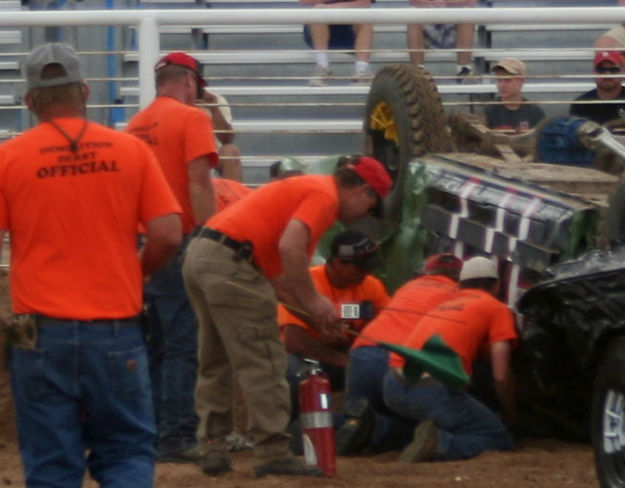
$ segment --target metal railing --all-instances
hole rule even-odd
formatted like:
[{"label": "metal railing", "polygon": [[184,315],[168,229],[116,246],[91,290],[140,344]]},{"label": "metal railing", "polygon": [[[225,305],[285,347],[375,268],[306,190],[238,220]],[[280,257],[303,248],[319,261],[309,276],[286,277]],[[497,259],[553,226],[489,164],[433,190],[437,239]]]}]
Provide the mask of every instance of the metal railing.
[{"label": "metal railing", "polygon": [[[547,29],[597,26],[601,29],[625,21],[625,7],[579,7],[442,9],[386,8],[382,1],[375,9],[313,9],[309,8],[211,9],[35,11],[4,11],[0,19],[0,27],[14,28],[102,26],[129,27],[136,33],[136,52],[124,48],[116,51],[96,50],[82,51],[82,55],[93,57],[109,55],[131,62],[138,72],[130,76],[121,76],[113,81],[119,84],[119,100],[91,97],[90,109],[110,111],[116,108],[130,110],[146,106],[154,97],[154,64],[163,51],[163,31],[168,28],[185,26],[206,31],[212,36],[224,35],[229,29],[240,32],[236,27],[254,26],[257,33],[269,26],[291,26],[319,22],[331,24],[350,23],[371,23],[404,36],[402,27],[409,23],[472,23],[483,26],[510,27],[528,25]],[[230,105],[236,111],[256,110],[253,116],[241,117],[235,112],[234,126],[240,142],[255,134],[279,137],[288,134],[301,135],[307,133],[314,139],[324,135],[332,137],[356,135],[362,132],[362,124],[357,115],[338,118],[318,111],[316,118],[307,119],[305,115],[310,108],[343,108],[355,114],[354,107],[363,107],[369,87],[336,84],[314,89],[305,86],[306,77],[287,75],[279,69],[248,77],[230,73],[222,74],[217,67],[212,88],[218,93],[236,98]],[[589,70],[563,74],[550,72],[529,74],[525,93],[548,95],[548,100],[539,100],[548,107],[562,106],[571,102],[575,95],[593,86],[590,71],[593,52],[590,43],[556,50],[545,47],[535,48],[492,49],[476,43],[473,56],[491,62],[499,56],[514,55],[539,63],[554,60],[582,61]],[[281,59],[284,67],[293,62],[314,63],[312,51],[306,48],[294,49],[289,45],[273,50],[262,50],[250,45],[249,49],[204,51],[197,49],[191,53],[207,63],[207,69],[227,63],[260,66],[272,58]],[[467,85],[453,84],[453,76],[436,76],[446,109],[462,109],[482,105],[496,92],[491,75],[484,71]],[[244,167],[264,167],[270,162],[286,155],[299,156],[276,143],[273,154],[256,153],[253,141],[254,149],[243,152]],[[408,61],[408,49],[373,49],[372,60],[378,63]],[[427,50],[426,62],[433,59],[454,62],[456,50]],[[86,71],[89,84],[108,83],[112,79]],[[9,110],[27,114],[24,105],[0,105],[0,114]],[[20,87],[23,79],[0,79],[3,89],[7,84]],[[313,160],[324,154],[301,151],[305,160]],[[20,60],[26,53],[6,52],[2,56]],[[0,139],[20,132],[16,129],[0,130]],[[276,111],[292,114],[299,109],[300,122],[292,115],[276,116]],[[292,97],[285,100],[277,98],[280,94]]]},{"label": "metal railing", "polygon": [[138,31],[140,106],[144,108],[154,97],[154,81],[153,66],[160,54],[159,26],[187,25],[196,26],[210,25],[263,24],[300,24],[313,23],[336,24],[362,24],[452,23],[503,24],[530,23],[535,24],[565,24],[569,23],[590,24],[620,23],[625,21],[625,7],[606,7],[600,8],[584,7],[525,8],[426,9],[404,8],[352,9],[232,9],[130,10],[58,11],[36,11],[4,12],[0,19],[0,26],[9,27],[60,26],[135,26]]}]

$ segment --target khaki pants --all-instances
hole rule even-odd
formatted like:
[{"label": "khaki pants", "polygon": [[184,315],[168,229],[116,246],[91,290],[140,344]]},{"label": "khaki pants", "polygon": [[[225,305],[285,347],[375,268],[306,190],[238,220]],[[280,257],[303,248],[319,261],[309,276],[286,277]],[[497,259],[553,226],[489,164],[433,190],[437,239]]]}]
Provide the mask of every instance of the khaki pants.
[{"label": "khaki pants", "polygon": [[[289,436],[285,433],[290,413],[289,391],[285,376],[286,368],[286,354],[279,337],[276,315],[275,293],[269,281],[247,260],[235,261],[233,251],[219,243],[205,238],[194,238],[189,245],[183,266],[183,274],[188,295],[199,321],[199,366],[195,398],[196,411],[200,419],[198,434],[199,440],[210,441],[209,450],[226,451],[225,437],[233,427],[233,400],[234,396],[233,373],[243,392],[248,410],[248,434],[254,445],[255,457],[263,463],[289,456]],[[235,282],[244,288],[233,286],[227,282]]]}]

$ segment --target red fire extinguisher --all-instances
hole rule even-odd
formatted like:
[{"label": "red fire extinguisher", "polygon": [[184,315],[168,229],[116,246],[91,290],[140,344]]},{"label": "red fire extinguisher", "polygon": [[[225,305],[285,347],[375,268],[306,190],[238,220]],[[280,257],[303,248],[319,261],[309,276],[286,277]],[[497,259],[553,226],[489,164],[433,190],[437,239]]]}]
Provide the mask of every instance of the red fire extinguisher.
[{"label": "red fire extinguisher", "polygon": [[330,384],[327,376],[317,361],[309,361],[311,366],[299,384],[300,418],[302,423],[304,456],[306,464],[318,466],[327,476],[336,476],[336,460]]}]

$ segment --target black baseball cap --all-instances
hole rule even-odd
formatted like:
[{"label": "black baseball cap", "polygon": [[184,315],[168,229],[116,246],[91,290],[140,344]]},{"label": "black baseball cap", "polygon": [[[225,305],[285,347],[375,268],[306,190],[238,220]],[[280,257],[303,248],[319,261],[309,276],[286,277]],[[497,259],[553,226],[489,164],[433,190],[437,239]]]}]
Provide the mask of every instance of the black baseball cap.
[{"label": "black baseball cap", "polygon": [[349,262],[353,263],[359,268],[366,271],[371,271],[377,268],[381,264],[381,260],[378,251],[378,246],[363,233],[355,230],[346,230],[337,234],[332,241],[330,246],[331,254],[331,258],[337,258],[345,262]]}]

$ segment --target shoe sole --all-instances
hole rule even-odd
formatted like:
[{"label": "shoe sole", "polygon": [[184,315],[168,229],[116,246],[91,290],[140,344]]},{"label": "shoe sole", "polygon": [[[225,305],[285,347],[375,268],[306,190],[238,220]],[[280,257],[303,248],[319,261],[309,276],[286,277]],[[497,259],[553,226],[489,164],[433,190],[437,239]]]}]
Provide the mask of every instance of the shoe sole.
[{"label": "shoe sole", "polygon": [[431,461],[435,458],[437,442],[438,432],[437,428],[432,420],[426,420],[418,425],[415,429],[413,441],[407,446],[403,450],[400,455],[399,460],[404,463],[413,463]]}]

